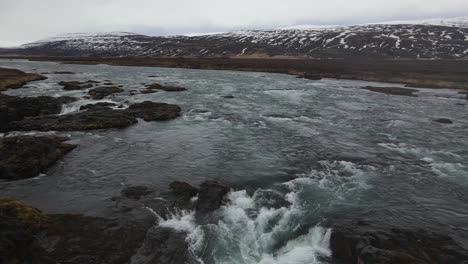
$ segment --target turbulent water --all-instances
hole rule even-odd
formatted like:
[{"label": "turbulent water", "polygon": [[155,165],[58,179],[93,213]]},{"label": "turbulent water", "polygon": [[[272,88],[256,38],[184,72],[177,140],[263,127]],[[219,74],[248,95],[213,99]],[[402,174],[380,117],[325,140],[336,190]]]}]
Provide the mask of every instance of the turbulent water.
[{"label": "turbulent water", "polygon": [[[170,122],[141,122],[129,128],[87,132],[53,133],[69,136],[80,145],[45,175],[22,181],[0,183],[1,196],[20,199],[49,213],[82,213],[101,216],[111,204],[110,198],[118,195],[125,185],[146,185],[164,192],[171,181],[181,180],[196,184],[208,179],[218,180],[234,187],[227,197],[228,203],[217,211],[215,224],[197,225],[192,211],[175,211],[172,217],[159,220],[158,224],[186,232],[194,257],[201,263],[326,263],[330,261],[329,241],[332,224],[339,220],[365,217],[377,224],[414,228],[420,227],[448,234],[464,246],[468,246],[468,121],[467,102],[457,91],[421,89],[417,97],[393,96],[359,89],[363,86],[402,86],[389,84],[327,79],[312,81],[279,74],[158,68],[72,65],[61,65],[56,63],[0,60],[0,66],[16,68],[30,72],[73,71],[74,75],[50,75],[48,80],[28,84],[26,88],[7,91],[10,95],[33,96],[43,95],[84,97],[85,91],[64,91],[57,81],[109,80],[127,90],[102,100],[126,105],[146,100],[179,104],[183,110],[183,116]],[[130,95],[132,90],[144,90],[144,84],[165,83],[186,87],[188,91]],[[78,111],[79,107],[92,101],[84,99],[63,107],[62,114]],[[455,123],[450,125],[433,122],[438,118],[449,118]],[[234,95],[232,99],[222,97],[227,95]]]}]

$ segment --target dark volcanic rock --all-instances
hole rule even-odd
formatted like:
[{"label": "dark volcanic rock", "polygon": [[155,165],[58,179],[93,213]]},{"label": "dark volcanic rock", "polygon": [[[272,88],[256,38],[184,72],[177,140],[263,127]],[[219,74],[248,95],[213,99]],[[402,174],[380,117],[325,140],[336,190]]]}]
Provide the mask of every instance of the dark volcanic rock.
[{"label": "dark volcanic rock", "polygon": [[9,180],[16,180],[34,177],[41,173],[45,172],[48,168],[70,151],[76,147],[76,145],[62,143],[67,139],[59,137],[39,137],[21,136],[19,137],[7,137],[0,140],[0,179]]},{"label": "dark volcanic rock", "polygon": [[194,196],[198,193],[198,189],[185,182],[177,181],[175,181],[171,183],[169,187],[170,187],[173,193],[179,196],[181,196],[189,198]]},{"label": "dark volcanic rock", "polygon": [[39,74],[31,73],[26,73],[19,70],[13,69],[0,68],[0,91],[3,91],[11,88],[12,89],[20,88],[22,87],[27,83],[32,81],[43,80],[47,79],[48,78],[44,76]]},{"label": "dark volcanic rock", "polygon": [[364,87],[361,89],[371,90],[369,91],[384,93],[394,95],[413,96],[417,96],[413,94],[416,92],[418,92],[418,90],[414,89],[403,88],[397,87],[378,87],[366,86],[368,87]]},{"label": "dark volcanic rock", "polygon": [[112,87],[101,87],[95,88],[89,91],[88,93],[92,98],[93,99],[98,100],[102,99],[111,94],[123,92],[124,90],[120,88],[111,86]]},{"label": "dark volcanic rock", "polygon": [[98,102],[100,103],[92,104],[88,104],[80,107],[80,110],[99,110],[110,109],[109,107],[117,106],[118,105],[114,103],[104,102]]},{"label": "dark volcanic rock", "polygon": [[152,102],[143,102],[131,105],[128,109],[120,110],[110,109],[104,106],[91,107],[88,111],[81,112],[57,116],[44,116],[28,118],[15,122],[10,122],[9,126],[9,130],[26,131],[34,130],[39,131],[65,131],[88,130],[112,128],[124,128],[137,123],[137,118],[141,118],[147,121],[163,121],[173,119],[180,115],[181,107],[169,104]]},{"label": "dark volcanic rock", "polygon": [[34,130],[39,131],[76,131],[100,129],[113,128],[124,128],[136,123],[138,122],[134,117],[121,110],[114,110],[110,109],[96,110],[92,111],[88,111],[58,116],[46,116],[27,118],[20,121],[10,123],[10,129],[20,131],[30,131]]},{"label": "dark volcanic rock", "polygon": [[410,264],[426,264],[449,263],[468,263],[468,250],[463,248],[451,238],[445,235],[431,232],[424,230],[408,230],[397,228],[393,228],[383,229],[362,221],[358,221],[357,223],[347,227],[338,227],[334,228],[330,241],[330,245],[334,258],[345,263],[368,264],[378,263],[383,264],[403,263]]},{"label": "dark volcanic rock", "polygon": [[103,85],[112,85],[114,84],[110,82],[107,82],[103,83]]},{"label": "dark volcanic rock", "polygon": [[0,199],[0,263],[55,263],[51,259],[46,256],[46,252],[41,248],[35,237],[35,236],[44,225],[47,220],[47,218],[41,211],[17,201],[4,199]]},{"label": "dark volcanic rock", "polygon": [[153,89],[166,91],[168,92],[183,91],[187,90],[186,88],[173,86],[166,86],[156,83],[147,86],[147,89]]},{"label": "dark volcanic rock", "polygon": [[68,91],[75,90],[79,90],[91,88],[93,87],[93,84],[87,82],[71,81],[68,82],[62,81],[57,84],[64,86],[64,88],[63,89]]},{"label": "dark volcanic rock", "polygon": [[[165,233],[157,232],[158,236],[151,236],[146,240],[148,229],[154,225],[155,217],[147,211],[138,211],[138,218],[131,217],[131,215],[120,214],[115,218],[110,219],[90,217],[81,215],[45,215],[36,209],[17,201],[11,200],[0,200],[0,263],[46,263],[91,264],[100,263],[117,264],[130,263],[131,259],[140,249],[144,241],[153,241],[156,247],[153,251],[157,254],[154,261],[161,260],[170,260],[169,252],[173,252],[177,248],[181,249],[173,259],[177,261],[182,259],[181,255],[188,254],[188,250],[181,250],[187,245],[182,234],[180,234],[181,240],[175,238],[176,233],[169,233],[171,229]],[[172,263],[164,262],[144,262],[147,263]],[[185,262],[171,262],[173,263],[183,263]]]},{"label": "dark volcanic rock", "polygon": [[63,104],[69,103],[74,101],[77,99],[70,97],[60,97],[56,98],[47,96],[33,97],[17,97],[0,94],[0,132],[4,132],[9,130],[9,122],[18,121],[26,117],[31,117],[55,114],[60,114]]},{"label": "dark volcanic rock", "polygon": [[89,80],[87,81],[85,82],[88,83],[97,84],[101,82],[99,81],[91,80]]},{"label": "dark volcanic rock", "polygon": [[226,96],[222,96],[222,98],[231,99],[236,98],[232,95],[224,95]]},{"label": "dark volcanic rock", "polygon": [[436,119],[433,121],[445,124],[453,124],[453,121],[447,118],[438,118],[440,119]]},{"label": "dark volcanic rock", "polygon": [[217,209],[221,206],[224,195],[229,192],[229,188],[216,181],[206,181],[200,185],[199,193],[199,197],[196,206],[197,214],[202,214],[213,211]]},{"label": "dark volcanic rock", "polygon": [[121,195],[128,198],[138,200],[143,196],[145,196],[154,192],[147,187],[143,186],[129,186],[131,187],[127,187],[121,191]]},{"label": "dark volcanic rock", "polygon": [[183,232],[178,232],[170,228],[154,227],[149,230],[143,244],[138,251],[136,255],[133,256],[132,263],[169,264],[196,264],[191,257],[189,250],[189,246],[185,238],[187,233]]},{"label": "dark volcanic rock", "polygon": [[170,120],[176,118],[180,115],[181,110],[180,106],[163,103],[145,101],[145,102],[133,104],[125,111],[136,118],[141,118],[147,121],[161,121]]}]

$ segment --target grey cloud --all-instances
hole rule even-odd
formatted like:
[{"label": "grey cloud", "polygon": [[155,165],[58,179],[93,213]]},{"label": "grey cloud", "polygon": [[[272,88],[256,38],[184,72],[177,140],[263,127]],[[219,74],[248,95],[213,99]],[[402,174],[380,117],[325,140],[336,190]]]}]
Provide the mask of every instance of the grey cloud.
[{"label": "grey cloud", "polygon": [[301,0],[238,0],[234,1],[212,0],[172,0],[168,1],[156,0],[40,0],[0,0],[0,46],[21,44],[54,35],[72,32],[105,31],[135,31],[139,33],[160,34],[179,34],[193,32],[212,32],[251,28],[252,29],[273,28],[298,24],[346,24],[376,22],[392,20],[459,16],[468,15],[468,0]]}]

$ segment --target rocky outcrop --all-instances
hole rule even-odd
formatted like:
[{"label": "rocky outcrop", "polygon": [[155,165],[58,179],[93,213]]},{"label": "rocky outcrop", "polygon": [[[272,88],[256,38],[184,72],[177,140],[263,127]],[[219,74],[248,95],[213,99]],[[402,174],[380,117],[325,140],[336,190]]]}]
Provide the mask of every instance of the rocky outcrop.
[{"label": "rocky outcrop", "polygon": [[223,198],[229,191],[228,187],[216,181],[205,181],[200,186],[198,199],[196,207],[197,215],[204,214],[215,210],[219,208],[222,204]]},{"label": "rocky outcrop", "polygon": [[146,233],[154,220],[146,219],[136,222],[130,220],[122,221],[111,219],[98,218],[79,215],[45,215],[40,211],[19,201],[9,200],[0,200],[0,263],[58,263],[81,264],[107,263],[112,264],[128,263],[145,239]]},{"label": "rocky outcrop", "polygon": [[123,92],[124,90],[120,88],[112,86],[108,86],[110,87],[98,87],[91,90],[87,93],[93,98],[91,99],[100,100],[104,98],[109,95],[117,93]]},{"label": "rocky outcrop", "polygon": [[34,177],[40,173],[44,173],[47,169],[67,153],[74,149],[76,145],[64,143],[67,138],[57,137],[41,137],[19,136],[17,137],[7,137],[0,139],[0,179],[7,180],[16,180]]},{"label": "rocky outcrop", "polygon": [[39,74],[31,73],[26,73],[22,71],[14,69],[12,69],[0,68],[0,91],[3,91],[9,89],[14,89],[23,87],[26,83],[39,80],[44,80],[48,78],[44,76]]},{"label": "rocky outcrop", "polygon": [[368,86],[366,87],[361,88],[363,89],[370,90],[370,91],[388,94],[393,95],[412,96],[416,96],[414,93],[419,91],[415,89],[402,88],[398,87],[376,87]]},{"label": "rocky outcrop", "polygon": [[32,117],[48,115],[59,114],[61,111],[63,104],[69,103],[74,101],[77,99],[70,97],[60,97],[56,98],[47,96],[33,97],[17,97],[0,94],[0,132],[4,132],[10,130],[9,125],[12,122],[21,120],[27,117]]},{"label": "rocky outcrop", "polygon": [[189,198],[194,196],[197,195],[198,191],[198,189],[189,184],[185,182],[177,181],[173,181],[169,186],[172,192],[177,195],[182,197],[186,197]]},{"label": "rocky outcrop", "polygon": [[345,227],[341,226],[334,228],[331,238],[330,243],[334,258],[345,263],[362,264],[374,264],[372,263],[387,264],[399,263],[406,264],[426,264],[449,263],[468,263],[468,251],[455,242],[454,240],[446,235],[432,232],[425,230],[408,230],[400,228],[385,228],[373,226],[365,222],[359,221],[354,224]]},{"label": "rocky outcrop", "polygon": [[34,236],[45,226],[48,219],[42,212],[36,209],[18,201],[6,199],[0,199],[0,263],[54,263],[47,255]]},{"label": "rocky outcrop", "polygon": [[71,81],[65,82],[66,81],[62,81],[57,84],[64,86],[64,88],[62,89],[69,91],[75,90],[79,90],[88,89],[93,87],[93,83],[75,81]]},{"label": "rocky outcrop", "polygon": [[33,130],[40,131],[77,131],[112,128],[124,128],[136,123],[138,117],[147,121],[164,121],[176,118],[180,115],[181,109],[179,106],[169,104],[152,102],[148,101],[131,105],[128,109],[118,110],[110,109],[106,107],[96,107],[92,108],[87,111],[58,116],[54,115],[26,118],[20,121],[9,123],[10,130],[25,131],[29,131]]}]

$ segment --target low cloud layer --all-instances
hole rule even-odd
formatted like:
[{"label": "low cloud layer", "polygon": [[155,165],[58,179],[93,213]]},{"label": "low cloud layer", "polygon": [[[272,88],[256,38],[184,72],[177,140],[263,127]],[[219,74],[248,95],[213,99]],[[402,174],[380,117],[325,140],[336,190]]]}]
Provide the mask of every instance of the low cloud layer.
[{"label": "low cloud layer", "polygon": [[71,32],[126,31],[155,35],[180,34],[194,32],[215,32],[242,29],[254,29],[275,28],[300,24],[311,24],[320,25],[327,24],[342,25],[406,19],[417,19],[460,16],[468,15],[468,0],[300,0],[229,0],[135,0],[131,1],[123,0],[0,0],[0,46],[11,46],[25,43],[50,36]]}]

